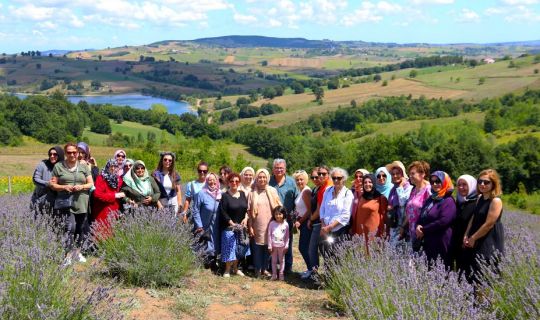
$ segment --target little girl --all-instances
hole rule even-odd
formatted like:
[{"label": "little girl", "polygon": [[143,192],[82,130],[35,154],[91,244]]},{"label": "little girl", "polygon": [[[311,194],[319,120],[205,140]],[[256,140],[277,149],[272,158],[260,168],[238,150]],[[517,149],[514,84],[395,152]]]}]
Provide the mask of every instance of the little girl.
[{"label": "little girl", "polygon": [[272,211],[273,220],[269,223],[268,232],[268,248],[271,254],[272,260],[272,280],[278,280],[277,271],[277,264],[279,263],[280,267],[279,274],[279,280],[284,280],[284,269],[285,267],[284,258],[289,246],[289,228],[288,224],[285,220],[286,210],[283,206],[278,206]]}]

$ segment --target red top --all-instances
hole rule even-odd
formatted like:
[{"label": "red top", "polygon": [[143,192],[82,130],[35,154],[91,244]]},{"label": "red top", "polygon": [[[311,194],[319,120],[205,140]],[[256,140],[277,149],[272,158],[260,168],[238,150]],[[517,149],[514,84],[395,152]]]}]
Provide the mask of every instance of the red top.
[{"label": "red top", "polygon": [[110,212],[117,212],[120,208],[120,201],[115,198],[115,193],[120,192],[120,188],[123,182],[122,177],[118,177],[118,185],[116,189],[111,188],[109,184],[105,181],[101,175],[99,175],[96,180],[95,185],[95,189],[93,193],[92,214],[96,222],[102,224],[107,224],[107,220]]}]

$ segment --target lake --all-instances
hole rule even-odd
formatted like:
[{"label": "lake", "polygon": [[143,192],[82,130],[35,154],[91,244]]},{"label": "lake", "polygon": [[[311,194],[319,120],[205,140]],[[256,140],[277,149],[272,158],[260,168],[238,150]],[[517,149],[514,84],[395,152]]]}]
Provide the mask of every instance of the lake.
[{"label": "lake", "polygon": [[[168,112],[171,114],[180,114],[188,112],[193,112],[188,103],[176,101],[134,93],[128,94],[109,95],[89,96],[79,96],[71,95],[66,98],[73,103],[77,103],[83,100],[90,104],[110,104],[120,106],[130,106],[139,109],[150,109],[153,104],[162,104],[167,107]],[[16,93],[16,96],[23,99],[28,95]]]}]

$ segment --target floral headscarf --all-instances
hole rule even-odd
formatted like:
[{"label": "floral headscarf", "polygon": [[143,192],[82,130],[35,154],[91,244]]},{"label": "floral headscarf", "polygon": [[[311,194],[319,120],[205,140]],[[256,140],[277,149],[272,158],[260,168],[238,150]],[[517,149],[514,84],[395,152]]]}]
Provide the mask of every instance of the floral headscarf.
[{"label": "floral headscarf", "polygon": [[[453,183],[452,183],[451,179],[447,173],[443,171],[436,171],[431,174],[431,177],[435,176],[436,177],[442,182],[442,186],[440,191],[436,193],[432,193],[431,197],[435,200],[439,200],[452,193],[454,189]],[[433,192],[433,187],[432,190]]]},{"label": "floral headscarf", "polygon": [[[207,192],[209,194],[216,200],[220,200],[222,195],[221,196],[221,191],[220,187],[219,178],[215,173],[208,173],[208,174],[205,180],[205,183],[201,191]],[[211,175],[212,176],[216,179],[216,185],[212,188],[209,187],[208,181]]]},{"label": "floral headscarf", "polygon": [[463,197],[458,191],[457,195],[457,199],[458,203],[462,203],[472,199],[475,199],[477,195],[476,191],[477,187],[477,180],[473,177],[470,175],[462,175],[456,180],[456,184],[459,180],[463,180],[467,183],[468,187],[468,193],[466,197]]},{"label": "floral headscarf", "polygon": [[117,160],[117,155],[121,153],[123,153],[125,157],[121,164],[118,164],[118,168],[117,175],[120,176],[124,175],[124,166],[126,162],[127,156],[127,154],[124,150],[120,149],[119,149],[114,152],[113,159]]},{"label": "floral headscarf", "polygon": [[[142,195],[145,196],[149,196],[152,192],[152,186],[150,181],[150,177],[147,170],[144,162],[140,160],[134,162],[134,166],[125,174],[123,180],[125,184]],[[135,172],[135,168],[141,165],[145,168],[144,173],[142,177],[138,177]]]},{"label": "floral headscarf", "polygon": [[382,185],[378,183],[378,179],[375,180],[375,184],[377,191],[383,195],[388,199],[390,193],[393,186],[391,176],[386,167],[381,167],[376,170],[375,175],[375,179],[382,171],[386,176],[386,181],[384,185]]},{"label": "floral headscarf", "polygon": [[[118,165],[117,164],[116,159],[110,159],[106,164],[102,170],[101,175],[103,178],[111,188],[116,189],[117,189],[118,185],[118,177],[116,173],[118,169]],[[109,172],[110,168],[114,166],[117,169],[112,173]]]}]

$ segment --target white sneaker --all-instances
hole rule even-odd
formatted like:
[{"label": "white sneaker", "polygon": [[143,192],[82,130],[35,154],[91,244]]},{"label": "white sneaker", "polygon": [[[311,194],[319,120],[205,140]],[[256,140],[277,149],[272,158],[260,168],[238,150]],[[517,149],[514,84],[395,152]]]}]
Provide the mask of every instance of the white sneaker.
[{"label": "white sneaker", "polygon": [[236,272],[236,276],[237,275],[241,277],[244,277],[245,275],[241,270],[237,270]]},{"label": "white sneaker", "polygon": [[66,267],[71,265],[72,263],[72,259],[71,255],[67,255],[62,264],[62,267]]},{"label": "white sneaker", "polygon": [[230,278],[230,273],[224,273],[223,276],[225,278]]},{"label": "white sneaker", "polygon": [[77,258],[78,262],[83,263],[87,262],[87,259],[81,254],[83,253],[78,253]]}]

